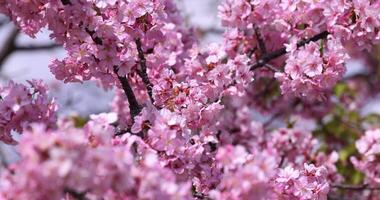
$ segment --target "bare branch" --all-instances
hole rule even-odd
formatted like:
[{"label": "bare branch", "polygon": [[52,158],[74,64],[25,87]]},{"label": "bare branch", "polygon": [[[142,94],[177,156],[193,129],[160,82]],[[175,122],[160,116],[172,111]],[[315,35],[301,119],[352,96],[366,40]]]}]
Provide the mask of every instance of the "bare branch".
[{"label": "bare branch", "polygon": [[70,5],[71,4],[70,0],[61,0],[62,4],[65,5]]},{"label": "bare branch", "polygon": [[118,67],[114,66],[114,71],[118,77],[118,78],[127,97],[131,114],[132,121],[133,121],[135,116],[136,116],[141,112],[141,108],[139,104],[131,87],[127,78],[118,74]]},{"label": "bare branch", "polygon": [[17,46],[15,47],[15,51],[33,51],[44,50],[48,50],[61,47],[63,46],[57,44],[53,43],[54,44],[39,45],[35,45],[21,46]]},{"label": "bare branch", "polygon": [[[251,65],[251,70],[254,70],[264,66],[269,62],[272,60],[282,56],[286,54],[286,49],[285,47],[264,55],[261,59],[257,61],[257,63],[252,66]],[[304,46],[309,43],[312,42],[314,42],[327,37],[330,34],[326,31],[324,31],[308,39],[305,39],[297,43],[297,46],[298,48]]]},{"label": "bare branch", "polygon": [[262,54],[267,54],[267,51],[264,39],[263,39],[261,34],[259,28],[255,28],[255,34],[258,41],[259,47],[261,51]]},{"label": "bare branch", "polygon": [[87,198],[85,193],[80,193],[70,188],[66,188],[65,187],[64,192],[69,194],[71,196],[77,200],[88,200],[88,198]]},{"label": "bare branch", "polygon": [[264,128],[268,127],[273,122],[278,118],[282,116],[284,113],[280,112],[278,112],[276,113],[267,120],[263,125]]},{"label": "bare branch", "polygon": [[5,40],[5,42],[0,52],[0,69],[2,68],[3,64],[11,53],[15,50],[15,46],[17,37],[18,37],[19,31],[16,27],[12,27],[12,29],[8,36]]},{"label": "bare branch", "polygon": [[334,188],[344,190],[363,191],[361,190],[380,190],[380,187],[371,187],[367,184],[359,185],[344,185],[338,184],[334,184],[330,186],[332,186],[332,188]]},{"label": "bare branch", "polygon": [[153,105],[154,101],[152,91],[152,85],[150,81],[147,73],[147,69],[146,60],[142,47],[141,41],[140,39],[136,39],[135,42],[137,47],[139,59],[140,61],[141,70],[137,70],[137,71],[139,75],[142,79],[144,83],[149,97]]},{"label": "bare branch", "polygon": [[[3,153],[3,148],[1,145],[0,150],[0,158],[1,164],[3,167],[7,167],[8,165],[8,164],[4,151]],[[1,101],[2,99],[2,97],[0,96]]]}]

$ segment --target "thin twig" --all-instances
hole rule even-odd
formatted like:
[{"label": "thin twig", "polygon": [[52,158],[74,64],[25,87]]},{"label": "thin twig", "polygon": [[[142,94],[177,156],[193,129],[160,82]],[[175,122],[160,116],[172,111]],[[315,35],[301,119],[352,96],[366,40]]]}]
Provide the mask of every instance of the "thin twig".
[{"label": "thin twig", "polygon": [[61,47],[63,46],[54,43],[53,44],[39,45],[20,46],[16,46],[14,50],[17,51],[31,51],[44,50],[48,50],[60,47]]},{"label": "thin twig", "polygon": [[359,185],[346,185],[336,184],[332,184],[331,187],[334,188],[344,190],[363,191],[361,190],[380,190],[380,187],[371,187],[367,184]]},{"label": "thin twig", "polygon": [[278,112],[276,113],[267,120],[263,125],[264,128],[268,127],[268,126],[274,122],[277,118],[282,116],[283,114],[282,112]]},{"label": "thin twig", "polygon": [[263,55],[267,54],[267,51],[264,39],[263,39],[260,31],[259,28],[256,27],[255,29],[255,33],[258,43],[260,49],[262,54],[265,54]]},{"label": "thin twig", "polygon": [[[270,53],[264,55],[261,59],[257,61],[257,63],[251,66],[251,70],[254,70],[264,66],[270,61],[279,57],[286,54],[287,52],[285,47],[282,48],[277,50]],[[311,42],[314,42],[327,37],[330,34],[326,31],[324,31],[308,39],[305,39],[297,43],[297,46],[298,48],[306,45],[307,44]]]},{"label": "thin twig", "polygon": [[268,63],[264,65],[266,66],[266,67],[274,72],[280,72],[280,70],[276,68],[272,65]]},{"label": "thin twig", "polygon": [[144,83],[149,97],[153,105],[154,101],[152,91],[152,85],[149,79],[147,72],[147,67],[146,60],[143,49],[142,48],[141,40],[140,39],[136,39],[135,42],[137,47],[139,59],[140,67],[141,65],[141,70],[137,70],[137,71],[139,75],[142,79]]},{"label": "thin twig", "polygon": [[280,164],[279,162],[278,168],[282,168],[285,162],[285,154],[287,153],[284,153],[281,157]]},{"label": "thin twig", "polygon": [[[3,146],[1,146],[0,149],[0,160],[3,167],[7,167],[8,165],[8,163],[4,152],[3,151]],[[2,97],[0,95],[0,97],[2,101]]]},{"label": "thin twig", "polygon": [[201,193],[193,193],[193,197],[194,197],[199,200],[213,200],[211,198]]}]

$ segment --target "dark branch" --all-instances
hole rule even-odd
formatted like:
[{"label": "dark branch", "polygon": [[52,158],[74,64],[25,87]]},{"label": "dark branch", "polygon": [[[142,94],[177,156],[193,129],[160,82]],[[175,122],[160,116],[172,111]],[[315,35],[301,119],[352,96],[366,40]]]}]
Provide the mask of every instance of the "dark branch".
[{"label": "dark branch", "polygon": [[380,190],[380,187],[371,187],[367,184],[359,185],[347,185],[333,184],[332,187],[333,188],[344,190],[363,191],[361,190]]},{"label": "dark branch", "polygon": [[8,165],[7,159],[6,158],[5,153],[4,153],[2,148],[0,148],[0,162],[3,167],[7,167]]},{"label": "dark branch", "polygon": [[[141,111],[141,108],[131,87],[128,80],[125,76],[121,76],[118,74],[118,70],[119,72],[118,66],[114,66],[114,72],[117,76],[122,86],[122,88],[124,92],[127,97],[129,105],[132,121],[134,121],[134,117],[138,115]],[[86,26],[85,30],[91,37],[94,42],[98,45],[103,45],[103,40],[95,35],[95,31],[91,30],[87,27]],[[65,5],[71,4],[70,0],[61,0],[64,6]],[[146,65],[145,67],[145,72],[146,70]]]},{"label": "dark branch", "polygon": [[87,28],[85,28],[86,31],[91,37],[95,44],[96,43],[98,45],[103,45],[103,43],[102,39],[96,36],[95,35],[95,31],[92,31]]},{"label": "dark branch", "polygon": [[12,52],[14,52],[16,43],[16,40],[19,34],[19,30],[17,28],[13,27],[12,26],[12,31],[9,33],[8,38],[5,39],[5,43],[2,48],[0,52],[0,70],[2,66],[3,68],[3,64]]},{"label": "dark branch", "polygon": [[136,115],[137,116],[141,111],[141,108],[139,104],[131,87],[127,78],[118,74],[118,67],[114,66],[114,71],[118,77],[119,80],[122,86],[124,92],[127,97],[131,114],[132,121]]},{"label": "dark branch", "polygon": [[70,0],[61,0],[62,4],[65,5],[71,5],[71,4]]},{"label": "dark branch", "polygon": [[69,194],[71,196],[77,200],[88,200],[88,198],[87,198],[85,193],[81,193],[74,190],[70,188],[66,188],[65,190],[64,188],[64,192]]},{"label": "dark branch", "polygon": [[[252,66],[251,65],[251,70],[254,70],[264,66],[270,61],[279,57],[286,54],[286,49],[285,47],[272,52],[265,55],[259,60],[258,59],[257,63]],[[297,46],[298,48],[304,46],[309,43],[312,42],[318,41],[318,40],[326,38],[329,34],[327,31],[324,31],[308,39],[305,39],[297,43]]]},{"label": "dark branch", "polygon": [[19,30],[17,28],[13,27],[11,32],[9,33],[8,37],[5,41],[0,52],[0,69],[2,68],[4,63],[8,58],[10,55],[16,51],[30,51],[43,50],[47,50],[59,47],[61,46],[57,44],[37,45],[23,46],[16,46],[16,40],[19,34]]},{"label": "dark branch", "polygon": [[56,48],[61,47],[61,45],[55,44],[47,44],[45,45],[37,45],[21,46],[17,46],[15,47],[15,51],[33,51],[44,50],[48,50]]},{"label": "dark branch", "polygon": [[259,29],[257,28],[255,28],[255,34],[258,41],[258,44],[262,54],[265,54],[263,55],[267,54],[267,51],[266,46]]},{"label": "dark branch", "polygon": [[212,199],[205,195],[201,193],[193,193],[193,197],[195,197],[195,199],[200,200],[212,200]]},{"label": "dark branch", "polygon": [[140,39],[136,39],[135,42],[137,47],[139,59],[140,61],[141,70],[137,70],[137,71],[139,75],[142,79],[144,83],[149,97],[153,105],[153,103],[154,103],[152,91],[152,85],[150,81],[147,73],[147,69],[146,60],[142,47],[141,41]]},{"label": "dark branch", "polygon": [[[122,88],[128,100],[132,121],[134,121],[134,117],[138,115],[141,111],[141,108],[131,87],[128,80],[125,76],[121,76],[118,74],[118,70],[119,72],[118,66],[114,66],[114,71],[118,78],[122,86]],[[87,27],[86,26],[85,30],[91,37],[95,44],[99,45],[103,45],[103,40],[99,37],[95,35],[95,31],[91,30]],[[61,0],[64,6],[65,5],[71,4],[70,0]]]}]

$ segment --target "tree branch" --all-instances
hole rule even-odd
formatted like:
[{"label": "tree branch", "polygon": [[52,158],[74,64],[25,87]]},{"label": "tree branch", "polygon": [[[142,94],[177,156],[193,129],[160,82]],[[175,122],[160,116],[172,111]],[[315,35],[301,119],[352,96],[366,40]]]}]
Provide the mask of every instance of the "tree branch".
[{"label": "tree branch", "polygon": [[62,4],[65,5],[70,5],[71,4],[70,0],[61,0]]},{"label": "tree branch", "polygon": [[147,73],[147,69],[146,60],[142,47],[141,41],[140,39],[136,39],[135,42],[137,47],[139,59],[140,61],[141,70],[137,70],[137,71],[139,75],[142,79],[144,83],[149,97],[153,105],[154,101],[152,91],[152,85],[150,81]]},{"label": "tree branch", "polygon": [[[253,70],[257,69],[266,65],[270,61],[279,57],[286,54],[286,48],[284,47],[282,48],[277,50],[270,53],[264,55],[261,59],[257,61],[257,63],[250,67],[252,68],[249,69]],[[298,48],[304,46],[309,43],[312,42],[314,42],[327,37],[329,35],[328,31],[324,31],[308,39],[301,40],[301,41],[297,43],[297,46]]]},{"label": "tree branch", "polygon": [[139,104],[131,87],[127,78],[118,74],[118,67],[114,66],[114,71],[118,77],[118,78],[127,97],[131,114],[132,121],[133,121],[135,116],[136,116],[141,112],[141,108]]},{"label": "tree branch", "polygon": [[258,41],[258,44],[260,48],[262,54],[267,54],[267,51],[265,43],[260,32],[259,28],[255,28],[255,34]]},{"label": "tree branch", "polygon": [[[134,121],[134,117],[138,115],[141,111],[141,108],[131,87],[128,80],[125,76],[120,76],[118,73],[119,69],[118,66],[114,66],[114,72],[117,76],[122,86],[122,88],[124,92],[127,97],[129,105],[131,116],[132,121]],[[87,27],[86,26],[85,30],[91,37],[95,44],[99,45],[103,45],[103,39],[96,36],[95,35],[95,31],[91,30]],[[61,1],[63,5],[67,5],[71,4],[70,0],[61,0]]]},{"label": "tree branch", "polygon": [[14,50],[17,51],[33,51],[44,50],[48,50],[60,47],[62,46],[54,43],[53,44],[39,45],[20,46],[16,46]]},{"label": "tree branch", "polygon": [[371,187],[367,184],[359,185],[344,185],[336,184],[332,184],[331,187],[334,188],[344,190],[352,190],[356,191],[369,190],[380,190],[380,187]]},{"label": "tree branch", "polygon": [[12,27],[12,29],[8,36],[9,37],[5,39],[5,42],[1,50],[0,55],[0,70],[3,66],[3,64],[11,53],[15,50],[15,46],[17,37],[18,37],[19,31],[16,27]]},{"label": "tree branch", "polygon": [[88,200],[88,198],[87,198],[85,193],[80,193],[70,188],[66,188],[65,187],[64,192],[67,193],[74,198],[78,200]]}]

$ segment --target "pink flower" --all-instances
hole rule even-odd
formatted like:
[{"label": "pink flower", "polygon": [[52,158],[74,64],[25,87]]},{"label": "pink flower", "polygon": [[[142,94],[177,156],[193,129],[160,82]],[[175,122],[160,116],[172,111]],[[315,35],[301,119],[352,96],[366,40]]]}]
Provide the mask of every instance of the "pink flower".
[{"label": "pink flower", "polygon": [[23,85],[11,82],[6,86],[0,87],[0,94],[1,98],[0,107],[1,112],[0,119],[0,140],[9,144],[16,144],[11,135],[11,131],[22,133],[23,129],[28,127],[32,123],[45,123],[47,127],[51,128],[55,127],[57,107],[54,100],[48,97],[46,86],[40,81],[36,80],[28,81],[30,88]]}]

